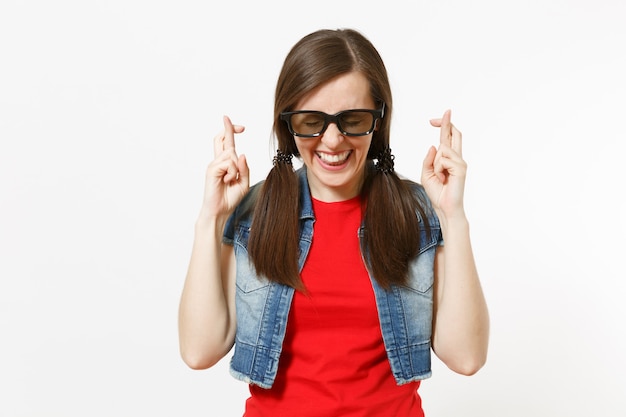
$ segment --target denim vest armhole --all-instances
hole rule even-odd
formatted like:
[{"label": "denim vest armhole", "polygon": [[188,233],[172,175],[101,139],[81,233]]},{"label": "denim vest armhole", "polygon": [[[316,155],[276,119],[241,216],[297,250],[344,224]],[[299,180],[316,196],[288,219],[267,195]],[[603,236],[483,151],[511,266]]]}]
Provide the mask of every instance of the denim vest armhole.
[{"label": "denim vest armhole", "polygon": [[230,245],[234,245],[234,238],[236,218],[236,213],[232,213],[229,217],[225,225],[222,238],[222,243]]},{"label": "denim vest armhole", "polygon": [[222,242],[226,244],[233,245],[234,243],[236,229],[239,222],[243,218],[249,222],[251,219],[258,194],[262,186],[263,180],[250,188],[248,192],[241,201],[228,218],[225,225],[222,236]]}]

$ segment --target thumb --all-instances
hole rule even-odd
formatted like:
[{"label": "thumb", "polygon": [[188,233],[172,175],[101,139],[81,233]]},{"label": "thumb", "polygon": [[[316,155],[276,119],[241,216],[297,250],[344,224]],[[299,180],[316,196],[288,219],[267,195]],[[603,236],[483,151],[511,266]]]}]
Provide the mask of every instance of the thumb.
[{"label": "thumb", "polygon": [[431,176],[434,171],[434,162],[437,151],[435,147],[431,146],[428,151],[423,161],[422,170],[422,179],[424,179]]},{"label": "thumb", "polygon": [[246,189],[247,188],[249,187],[249,168],[247,162],[247,160],[244,154],[243,154],[238,157],[237,168],[238,166],[239,176],[240,180],[243,186],[244,185]]},{"label": "thumb", "polygon": [[433,146],[431,146],[424,160],[422,170],[422,183],[424,183],[435,175],[441,183],[445,182],[446,178],[442,171],[441,162],[437,163],[437,167],[435,167],[435,163],[437,156],[438,150]]}]

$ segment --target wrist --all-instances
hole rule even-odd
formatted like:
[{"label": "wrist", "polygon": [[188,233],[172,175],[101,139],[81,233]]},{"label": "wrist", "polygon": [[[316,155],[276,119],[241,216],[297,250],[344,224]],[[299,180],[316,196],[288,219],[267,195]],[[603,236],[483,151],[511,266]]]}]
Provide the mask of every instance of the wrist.
[{"label": "wrist", "polygon": [[224,227],[228,217],[228,215],[221,215],[213,213],[204,209],[202,209],[196,221],[194,226],[196,233],[200,233],[212,231],[217,231],[221,232]]},{"label": "wrist", "polygon": [[450,213],[445,213],[440,210],[436,210],[436,213],[439,219],[439,222],[443,230],[450,228],[458,229],[461,228],[469,228],[469,222],[463,208]]}]

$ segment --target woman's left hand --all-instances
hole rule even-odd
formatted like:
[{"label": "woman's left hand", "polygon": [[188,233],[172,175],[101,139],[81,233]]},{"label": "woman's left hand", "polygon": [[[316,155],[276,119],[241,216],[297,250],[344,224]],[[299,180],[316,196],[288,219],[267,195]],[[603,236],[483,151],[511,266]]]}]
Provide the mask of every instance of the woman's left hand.
[{"label": "woman's left hand", "polygon": [[462,134],[451,122],[451,111],[447,109],[442,118],[430,120],[431,125],[440,128],[440,143],[438,148],[432,146],[424,159],[421,178],[421,182],[439,215],[443,215],[447,218],[458,216],[465,216],[463,202],[464,190],[467,166],[462,157]]}]

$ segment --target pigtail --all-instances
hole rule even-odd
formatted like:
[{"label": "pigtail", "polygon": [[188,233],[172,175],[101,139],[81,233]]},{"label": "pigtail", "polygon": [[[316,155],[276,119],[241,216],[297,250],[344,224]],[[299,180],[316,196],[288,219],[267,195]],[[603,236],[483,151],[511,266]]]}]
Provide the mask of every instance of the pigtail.
[{"label": "pigtail", "polygon": [[266,277],[272,281],[291,286],[297,289],[302,289],[303,285],[299,275],[298,257],[299,251],[298,243],[299,237],[299,183],[291,162],[292,155],[278,150],[274,160],[274,164],[262,186],[254,211],[248,246],[249,254],[258,275]]},{"label": "pigtail", "polygon": [[430,232],[428,223],[419,221],[426,218],[424,210],[406,181],[402,180],[394,171],[393,162],[394,158],[389,148],[382,150],[374,167],[370,166],[367,172],[364,190],[366,197],[366,206],[364,219],[365,233],[363,237],[364,248],[368,256],[366,260],[368,268],[379,284],[384,288],[389,288],[391,284],[401,285],[407,282],[409,262],[418,254],[420,246],[420,228],[425,228]]}]

